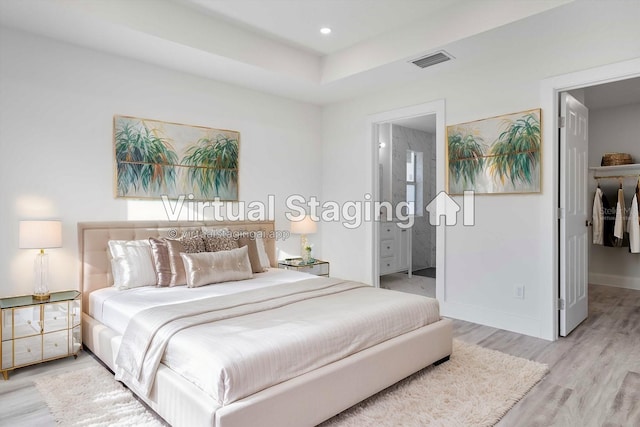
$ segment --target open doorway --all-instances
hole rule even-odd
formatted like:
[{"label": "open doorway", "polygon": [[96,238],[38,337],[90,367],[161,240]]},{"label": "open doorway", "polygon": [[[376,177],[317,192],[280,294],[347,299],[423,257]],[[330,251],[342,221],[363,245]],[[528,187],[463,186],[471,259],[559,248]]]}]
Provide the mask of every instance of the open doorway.
[{"label": "open doorway", "polygon": [[[560,93],[561,117],[566,117],[560,128],[560,207],[562,211],[560,222],[560,281],[558,290],[561,301],[559,315],[559,336],[567,336],[580,323],[588,317],[589,287],[597,285],[619,287],[640,290],[640,256],[629,247],[627,224],[640,173],[640,145],[636,142],[640,130],[640,77],[636,77],[584,87]],[[599,217],[604,220],[592,223],[594,202],[598,205]],[[625,164],[614,164],[617,157]],[[606,289],[598,294],[607,294]],[[576,153],[583,153],[580,159]],[[614,230],[613,224],[620,226]]]},{"label": "open doorway", "polygon": [[[444,228],[431,226],[425,207],[439,192],[444,190],[444,156],[445,150],[444,101],[429,103],[374,115],[370,119],[373,154],[373,194],[376,201],[385,202],[392,212],[382,208],[373,227],[374,265],[374,283],[378,286],[435,297],[444,290]],[[395,210],[400,203],[404,206],[399,216]],[[411,222],[411,228],[401,226]]]},{"label": "open doorway", "polygon": [[[434,114],[396,120],[378,125],[379,145],[379,162],[380,182],[378,199],[394,207],[405,204],[400,213],[396,208],[381,212],[380,225],[380,287],[435,297],[436,285],[436,228],[430,224],[428,214],[423,208],[436,196],[436,118]],[[410,220],[412,227],[401,228],[403,223],[408,225]]]},{"label": "open doorway", "polygon": [[[590,253],[586,258],[584,270],[586,274],[576,275],[567,274],[567,269],[572,267],[565,256],[568,243],[562,240],[562,227],[569,228],[561,201],[569,191],[567,176],[562,162],[564,147],[561,139],[563,122],[558,122],[557,117],[565,117],[560,112],[563,104],[559,101],[564,93],[570,94],[589,110],[588,141],[588,159],[579,172],[587,177],[586,184],[571,199],[581,198],[586,201],[587,207],[584,217],[579,219],[583,228],[589,224],[592,213],[593,194],[598,181],[595,177],[605,173],[600,164],[603,154],[607,152],[630,151],[634,152],[638,150],[637,142],[633,140],[637,134],[637,119],[640,106],[640,60],[621,63],[550,79],[542,84],[543,106],[547,106],[547,113],[551,113],[550,122],[559,125],[555,128],[561,130],[555,135],[548,135],[549,139],[558,139],[558,158],[555,174],[557,178],[558,222],[558,240],[559,244],[556,256],[558,279],[553,290],[558,302],[553,308],[549,307],[552,314],[551,323],[555,332],[554,336],[566,336],[571,332],[571,328],[561,330],[561,320],[577,295],[572,292],[570,280],[580,280],[597,285],[603,275],[595,269],[604,265],[616,269],[618,274],[610,274],[603,285],[636,288],[640,288],[636,269],[639,264],[636,259],[630,264],[625,262],[617,267],[605,260],[596,261],[600,248],[593,248],[591,229],[588,233],[586,250]],[[616,174],[616,179],[628,179],[627,175],[640,175],[640,170],[633,172]],[[626,121],[629,127],[619,122],[626,116],[636,117]],[[632,134],[631,144],[622,141],[628,139],[624,135],[629,132]],[[619,253],[614,257],[620,261],[625,256]],[[636,152],[634,158],[639,162],[640,152]],[[585,304],[589,302],[588,295],[584,296]],[[638,166],[624,166],[632,169]],[[628,276],[620,280],[620,276]],[[588,285],[583,287],[588,291]]]}]

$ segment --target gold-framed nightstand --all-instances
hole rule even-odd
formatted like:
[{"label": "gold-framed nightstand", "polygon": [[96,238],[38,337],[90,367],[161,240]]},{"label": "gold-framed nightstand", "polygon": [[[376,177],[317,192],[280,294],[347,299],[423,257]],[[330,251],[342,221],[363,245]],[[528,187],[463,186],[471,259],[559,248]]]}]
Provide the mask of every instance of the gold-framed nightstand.
[{"label": "gold-framed nightstand", "polygon": [[302,258],[295,258],[283,260],[278,262],[278,268],[294,270],[308,273],[320,276],[329,276],[329,262],[316,259],[307,263],[303,262]]},{"label": "gold-framed nightstand", "polygon": [[4,298],[0,298],[0,370],[5,380],[8,380],[8,372],[14,369],[47,361],[70,356],[76,357],[81,348],[82,337],[81,330],[81,293],[77,291],[52,292],[47,300],[39,300],[30,295]]}]

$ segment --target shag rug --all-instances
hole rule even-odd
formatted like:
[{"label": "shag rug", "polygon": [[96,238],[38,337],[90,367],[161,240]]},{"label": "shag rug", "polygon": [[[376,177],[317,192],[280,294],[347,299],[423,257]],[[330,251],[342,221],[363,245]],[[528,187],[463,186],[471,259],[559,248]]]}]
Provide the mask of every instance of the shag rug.
[{"label": "shag rug", "polygon": [[[503,415],[546,375],[548,369],[546,365],[454,340],[453,353],[449,361],[438,366],[430,366],[390,387],[323,423],[321,427],[448,426],[491,426],[498,422]],[[58,424],[68,426],[157,426],[163,424],[104,368],[96,363],[94,366],[56,376],[38,378],[35,382]]]},{"label": "shag rug", "polygon": [[516,357],[500,352],[465,343],[454,339],[452,356],[449,361],[437,366],[429,366],[323,423],[321,427],[415,427],[432,426],[453,427],[462,426],[477,427],[494,425],[548,373],[547,365]]},{"label": "shag rug", "polygon": [[34,380],[36,387],[42,395],[57,424],[62,426],[105,427],[109,426],[128,427],[135,426],[153,427],[165,425],[141,403],[136,399],[128,389],[114,379],[114,375],[95,361],[95,365],[73,371],[52,376],[43,376]]}]

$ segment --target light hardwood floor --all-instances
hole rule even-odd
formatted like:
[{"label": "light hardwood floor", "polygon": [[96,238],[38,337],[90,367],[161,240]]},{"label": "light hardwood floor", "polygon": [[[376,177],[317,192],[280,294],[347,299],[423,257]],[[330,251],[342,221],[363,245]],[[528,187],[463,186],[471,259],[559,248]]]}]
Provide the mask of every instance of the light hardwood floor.
[{"label": "light hardwood floor", "polygon": [[[640,427],[640,291],[597,285],[589,285],[589,317],[567,337],[552,342],[502,330],[454,319],[454,335],[457,339],[516,356],[545,363],[549,366],[550,373],[507,413],[497,426],[503,427],[572,426]],[[430,296],[431,289],[398,277],[385,280],[383,287]]]},{"label": "light hardwood floor", "polygon": [[[589,290],[589,317],[568,337],[552,342],[454,319],[454,336],[463,341],[548,364],[551,372],[537,385],[497,424],[501,427],[554,426],[617,426],[640,427],[640,291],[590,285]],[[69,358],[12,371],[10,381],[0,381],[0,426],[51,426],[55,424],[43,400],[33,383],[34,377],[72,369],[77,369],[89,363],[91,355],[82,351],[77,360]]]}]

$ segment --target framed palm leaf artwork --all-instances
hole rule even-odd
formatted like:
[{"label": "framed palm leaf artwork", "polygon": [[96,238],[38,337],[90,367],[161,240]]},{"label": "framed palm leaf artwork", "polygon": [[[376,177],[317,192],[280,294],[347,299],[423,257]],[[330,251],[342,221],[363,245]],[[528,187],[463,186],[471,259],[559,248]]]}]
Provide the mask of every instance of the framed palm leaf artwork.
[{"label": "framed palm leaf artwork", "polygon": [[526,111],[454,125],[447,127],[447,164],[448,168],[447,179],[449,194],[461,194],[465,191],[473,191],[479,194],[540,193],[541,177],[541,110],[535,109]]},{"label": "framed palm leaf artwork", "polygon": [[117,197],[158,199],[164,196],[174,199],[184,196],[192,200],[212,200],[216,198],[226,201],[238,201],[238,166],[240,133],[235,131],[179,124],[127,116],[115,115],[114,122],[115,192]]}]

